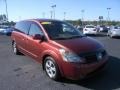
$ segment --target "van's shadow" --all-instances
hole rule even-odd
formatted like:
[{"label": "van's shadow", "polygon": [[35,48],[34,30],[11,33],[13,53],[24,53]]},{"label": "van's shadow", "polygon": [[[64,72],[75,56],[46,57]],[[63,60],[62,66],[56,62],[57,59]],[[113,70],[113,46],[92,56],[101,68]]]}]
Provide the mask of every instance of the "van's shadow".
[{"label": "van's shadow", "polygon": [[118,36],[115,37],[111,39],[120,39],[120,37]]},{"label": "van's shadow", "polygon": [[111,55],[105,71],[93,77],[87,79],[76,81],[69,80],[65,79],[61,82],[65,83],[76,84],[86,88],[98,90],[110,90],[120,88],[120,59],[112,56]]}]

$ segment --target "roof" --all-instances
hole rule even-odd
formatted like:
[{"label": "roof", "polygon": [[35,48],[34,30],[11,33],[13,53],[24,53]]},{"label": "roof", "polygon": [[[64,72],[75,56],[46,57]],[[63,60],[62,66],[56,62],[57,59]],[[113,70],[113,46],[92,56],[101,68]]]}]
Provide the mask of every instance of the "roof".
[{"label": "roof", "polygon": [[60,23],[60,20],[50,19],[41,19],[37,18],[39,19],[27,19],[30,20],[34,20],[40,22],[46,22],[55,21],[59,21]]}]

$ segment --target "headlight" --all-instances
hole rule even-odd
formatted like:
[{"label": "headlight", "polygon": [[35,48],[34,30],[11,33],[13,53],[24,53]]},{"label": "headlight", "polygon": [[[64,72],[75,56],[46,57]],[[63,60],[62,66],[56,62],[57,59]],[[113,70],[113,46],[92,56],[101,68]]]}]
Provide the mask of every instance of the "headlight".
[{"label": "headlight", "polygon": [[81,58],[79,56],[72,52],[64,50],[65,49],[59,49],[59,51],[62,56],[64,61],[69,62],[82,62]]}]

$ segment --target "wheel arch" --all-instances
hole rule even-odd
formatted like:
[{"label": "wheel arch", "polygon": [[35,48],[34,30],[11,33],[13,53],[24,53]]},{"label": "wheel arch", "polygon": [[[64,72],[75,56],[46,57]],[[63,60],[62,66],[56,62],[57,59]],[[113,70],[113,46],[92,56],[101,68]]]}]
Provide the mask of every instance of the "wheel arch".
[{"label": "wheel arch", "polygon": [[62,67],[60,63],[60,58],[59,57],[55,52],[51,51],[46,51],[48,52],[44,53],[44,56],[43,54],[41,65],[42,63],[42,68],[44,71],[45,67],[44,69],[45,59],[47,57],[52,57],[55,61],[57,65],[61,75],[63,76]]},{"label": "wheel arch", "polygon": [[44,71],[45,67],[44,69],[45,58],[50,56],[51,57],[49,54],[47,54],[43,56],[42,61],[42,68]]},{"label": "wheel arch", "polygon": [[15,41],[16,40],[12,40],[12,46],[13,44]]}]

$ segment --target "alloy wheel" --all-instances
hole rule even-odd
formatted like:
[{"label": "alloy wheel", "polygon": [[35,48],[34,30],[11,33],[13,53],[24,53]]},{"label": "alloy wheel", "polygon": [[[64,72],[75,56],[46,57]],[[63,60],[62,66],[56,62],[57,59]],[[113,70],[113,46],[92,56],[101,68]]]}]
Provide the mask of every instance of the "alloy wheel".
[{"label": "alloy wheel", "polygon": [[45,68],[46,72],[50,78],[52,78],[56,77],[56,67],[53,61],[49,60],[47,60],[45,64]]}]

